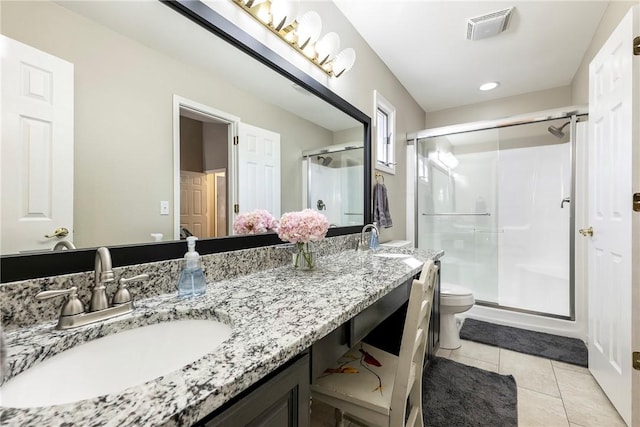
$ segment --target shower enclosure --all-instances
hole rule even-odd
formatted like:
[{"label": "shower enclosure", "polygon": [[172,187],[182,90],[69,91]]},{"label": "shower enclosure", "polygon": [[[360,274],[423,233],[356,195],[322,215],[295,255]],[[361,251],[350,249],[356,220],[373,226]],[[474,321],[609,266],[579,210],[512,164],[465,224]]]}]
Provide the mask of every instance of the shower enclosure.
[{"label": "shower enclosure", "polygon": [[573,173],[575,142],[570,138],[579,117],[574,112],[536,118],[473,123],[423,131],[415,134],[416,170],[416,242],[418,247],[444,249],[445,255],[442,259],[442,282],[465,286],[473,291],[477,304],[562,319],[574,319],[575,311],[573,273],[574,184]]},{"label": "shower enclosure", "polygon": [[362,205],[364,184],[363,177],[363,146],[355,144],[342,144],[309,151],[303,153],[303,176],[305,180],[303,199],[307,203],[305,207],[317,210],[325,215],[332,226],[344,226],[364,224],[364,210]]}]

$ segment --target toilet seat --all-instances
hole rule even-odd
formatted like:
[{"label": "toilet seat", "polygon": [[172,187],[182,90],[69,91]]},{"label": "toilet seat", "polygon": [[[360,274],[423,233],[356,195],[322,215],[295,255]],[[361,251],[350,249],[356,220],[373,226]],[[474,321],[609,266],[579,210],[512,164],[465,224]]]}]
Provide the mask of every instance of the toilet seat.
[{"label": "toilet seat", "polygon": [[440,293],[440,304],[447,306],[466,306],[473,305],[475,301],[472,291],[462,286],[448,283],[442,283]]},{"label": "toilet seat", "polygon": [[441,287],[440,292],[441,296],[461,296],[472,295],[472,291],[462,286],[455,284],[449,283],[443,282],[445,283],[441,283]]}]

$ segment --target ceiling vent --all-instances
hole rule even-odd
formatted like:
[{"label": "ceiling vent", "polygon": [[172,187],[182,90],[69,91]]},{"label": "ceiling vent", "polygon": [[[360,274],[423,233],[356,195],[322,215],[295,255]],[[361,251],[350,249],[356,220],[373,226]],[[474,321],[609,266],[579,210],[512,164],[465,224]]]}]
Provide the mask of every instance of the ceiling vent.
[{"label": "ceiling vent", "polygon": [[467,33],[466,38],[469,40],[478,40],[490,37],[495,36],[506,30],[509,24],[513,7],[491,13],[467,19]]}]

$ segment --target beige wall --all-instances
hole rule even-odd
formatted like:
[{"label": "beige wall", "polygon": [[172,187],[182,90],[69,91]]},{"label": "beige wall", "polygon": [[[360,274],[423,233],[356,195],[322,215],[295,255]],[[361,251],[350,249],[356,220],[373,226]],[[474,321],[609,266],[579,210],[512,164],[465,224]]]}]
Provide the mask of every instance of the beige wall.
[{"label": "beige wall", "polygon": [[349,129],[341,131],[334,132],[333,137],[333,144],[346,144],[352,142],[361,142],[363,137],[363,130],[361,126]]},{"label": "beige wall", "polygon": [[605,12],[590,44],[574,77],[571,85],[572,93],[572,105],[584,105],[588,104],[588,88],[589,64],[600,49],[611,33],[615,29],[622,18],[632,6],[640,4],[638,1],[611,1],[608,6]]},{"label": "beige wall", "polygon": [[304,149],[332,144],[332,132],[258,99],[212,74],[192,67],[81,17],[56,4],[44,1],[30,2],[15,2],[1,1],[0,5],[2,34],[74,63],[75,76],[75,134],[74,239],[78,247],[146,242],[151,232],[161,232],[168,238],[173,234],[173,217],[159,215],[160,200],[173,200],[173,127],[172,106],[174,93],[184,97],[240,117],[243,122],[281,133],[283,211],[301,208],[300,163]]},{"label": "beige wall", "polygon": [[432,112],[426,113],[426,129],[476,121],[497,119],[505,117],[571,105],[571,90],[569,86],[555,88],[509,97]]}]

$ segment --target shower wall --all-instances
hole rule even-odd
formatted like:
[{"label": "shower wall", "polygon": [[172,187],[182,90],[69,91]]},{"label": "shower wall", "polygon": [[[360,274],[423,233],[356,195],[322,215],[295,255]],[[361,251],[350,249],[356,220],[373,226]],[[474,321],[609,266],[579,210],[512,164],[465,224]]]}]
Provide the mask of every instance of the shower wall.
[{"label": "shower wall", "polygon": [[571,316],[569,271],[570,259],[570,204],[561,205],[561,200],[571,195],[570,145],[567,138],[560,140],[547,133],[546,128],[551,122],[540,126],[522,125],[507,129],[491,129],[419,140],[416,148],[418,156],[418,247],[443,248],[445,255],[442,259],[442,281],[469,287],[478,301],[492,305],[565,317]]},{"label": "shower wall", "polygon": [[568,143],[557,145],[505,150],[500,152],[498,217],[499,217],[498,299],[500,305],[565,316],[570,316],[569,256],[570,242],[570,205],[560,208],[561,200],[570,195],[570,152]]},{"label": "shower wall", "polygon": [[362,204],[364,184],[362,158],[361,150],[351,150],[339,152],[332,152],[328,163],[323,156],[311,156],[303,161],[303,174],[307,180],[305,199],[306,207],[317,210],[325,215],[332,225],[341,226],[358,225],[364,223],[364,212]]}]

